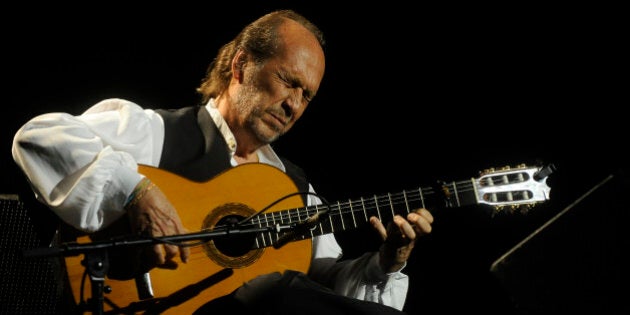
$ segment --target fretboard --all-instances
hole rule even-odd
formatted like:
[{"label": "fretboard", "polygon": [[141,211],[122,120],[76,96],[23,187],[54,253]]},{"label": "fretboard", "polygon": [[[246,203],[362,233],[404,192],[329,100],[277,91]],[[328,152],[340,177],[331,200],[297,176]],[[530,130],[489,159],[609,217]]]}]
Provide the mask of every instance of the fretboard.
[{"label": "fretboard", "polygon": [[[326,212],[328,217],[304,234],[299,239],[309,238],[325,234],[354,229],[368,222],[370,217],[375,216],[385,223],[391,221],[395,215],[405,216],[416,209],[437,206],[441,208],[454,208],[477,203],[473,180],[443,183],[436,188],[430,187],[422,187],[415,189],[398,192],[346,200],[328,204],[322,204],[299,208],[264,213],[252,219],[250,223],[261,228],[274,227],[279,225],[290,226],[306,220],[317,213]],[[255,248],[260,248],[273,245],[279,236],[276,232],[271,231],[262,233],[257,236]]]}]

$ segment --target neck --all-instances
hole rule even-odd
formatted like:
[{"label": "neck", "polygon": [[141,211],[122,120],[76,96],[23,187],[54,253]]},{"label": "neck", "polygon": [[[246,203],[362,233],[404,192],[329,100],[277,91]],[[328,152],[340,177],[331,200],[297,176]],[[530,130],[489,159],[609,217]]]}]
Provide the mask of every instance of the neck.
[{"label": "neck", "polygon": [[245,155],[241,155],[237,153],[234,154],[234,158],[238,164],[253,163],[259,162],[258,154],[255,152]]},{"label": "neck", "polygon": [[253,139],[251,135],[247,133],[242,129],[232,129],[237,131],[233,133],[236,139],[237,145],[236,150],[234,154],[235,159],[240,163],[258,162],[258,151],[263,145]]},{"label": "neck", "polygon": [[239,119],[238,112],[229,109],[234,107],[229,105],[229,95],[221,95],[213,100],[216,107],[235,137],[237,144],[236,152],[234,154],[234,158],[238,164],[259,162],[257,153],[259,148],[264,144],[260,143],[252,134],[247,132],[247,128],[243,124],[245,123]]}]

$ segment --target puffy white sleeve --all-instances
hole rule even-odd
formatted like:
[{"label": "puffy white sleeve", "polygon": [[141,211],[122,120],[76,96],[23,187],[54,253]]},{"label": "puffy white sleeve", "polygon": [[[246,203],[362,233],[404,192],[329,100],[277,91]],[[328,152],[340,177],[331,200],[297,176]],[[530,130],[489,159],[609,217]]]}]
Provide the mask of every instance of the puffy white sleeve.
[{"label": "puffy white sleeve", "polygon": [[77,117],[66,113],[49,113],[38,116],[25,123],[15,134],[12,146],[12,156],[29,181],[37,199],[53,210],[59,217],[72,226],[87,232],[93,232],[105,227],[125,213],[123,208],[128,196],[143,176],[137,172],[138,164],[158,165],[163,143],[164,129],[161,117],[152,110],[146,110],[134,103],[120,99],[107,99],[96,104]]},{"label": "puffy white sleeve", "polygon": [[[409,283],[408,276],[401,272],[404,266],[399,271],[391,273],[384,273],[379,264],[379,252],[369,252],[355,259],[342,259],[342,251],[333,234],[325,234],[313,238],[313,259],[309,271],[309,276],[318,281],[327,285],[339,294],[357,299],[375,302],[402,310],[406,299]],[[322,203],[313,196],[309,196],[308,205],[312,205]],[[315,191],[310,186],[310,192]]]}]

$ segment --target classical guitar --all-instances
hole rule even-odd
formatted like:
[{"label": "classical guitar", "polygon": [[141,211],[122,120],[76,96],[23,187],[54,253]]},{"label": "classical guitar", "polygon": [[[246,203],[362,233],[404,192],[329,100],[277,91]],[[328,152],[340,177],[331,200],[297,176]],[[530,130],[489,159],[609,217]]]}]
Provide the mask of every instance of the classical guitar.
[{"label": "classical guitar", "polygon": [[[396,214],[403,215],[435,201],[447,208],[479,205],[498,211],[503,209],[526,210],[549,199],[550,188],[545,181],[553,168],[523,165],[483,171],[478,177],[456,182],[443,182],[433,187],[424,187],[392,193],[305,207],[296,187],[286,174],[276,168],[263,164],[245,164],[230,169],[207,182],[194,182],[160,169],[141,165],[140,171],[159,186],[177,209],[185,227],[191,232],[226,230],[237,221],[240,229],[259,228],[261,232],[212,239],[191,247],[191,256],[188,263],[180,263],[176,270],[154,269],[137,279],[125,280],[106,279],[105,285],[112,290],[105,295],[104,309],[108,313],[158,313],[189,314],[206,302],[229,293],[247,281],[261,274],[289,269],[306,272],[310,264],[311,250],[311,237],[355,228],[368,222],[370,216],[378,216],[385,223]],[[65,257],[71,285],[75,298],[90,294],[90,284],[85,278],[85,269],[79,256]],[[282,246],[273,246],[284,237],[280,227],[289,227],[308,221],[317,214],[326,212],[325,218]],[[90,242],[89,238],[80,238],[78,242]]]}]

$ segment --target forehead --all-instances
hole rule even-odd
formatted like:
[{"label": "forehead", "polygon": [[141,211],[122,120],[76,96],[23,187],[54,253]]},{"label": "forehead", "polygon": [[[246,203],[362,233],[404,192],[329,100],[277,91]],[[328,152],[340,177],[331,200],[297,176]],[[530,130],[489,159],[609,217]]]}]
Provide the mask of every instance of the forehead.
[{"label": "forehead", "polygon": [[325,66],[325,58],[323,50],[316,37],[310,31],[300,24],[292,20],[288,20],[280,26],[278,32],[282,44],[282,48],[277,56],[276,61],[280,62],[281,67],[290,74],[300,76],[302,80],[306,80],[305,84],[310,84],[315,85],[315,90],[319,85],[319,83],[323,77]]}]

